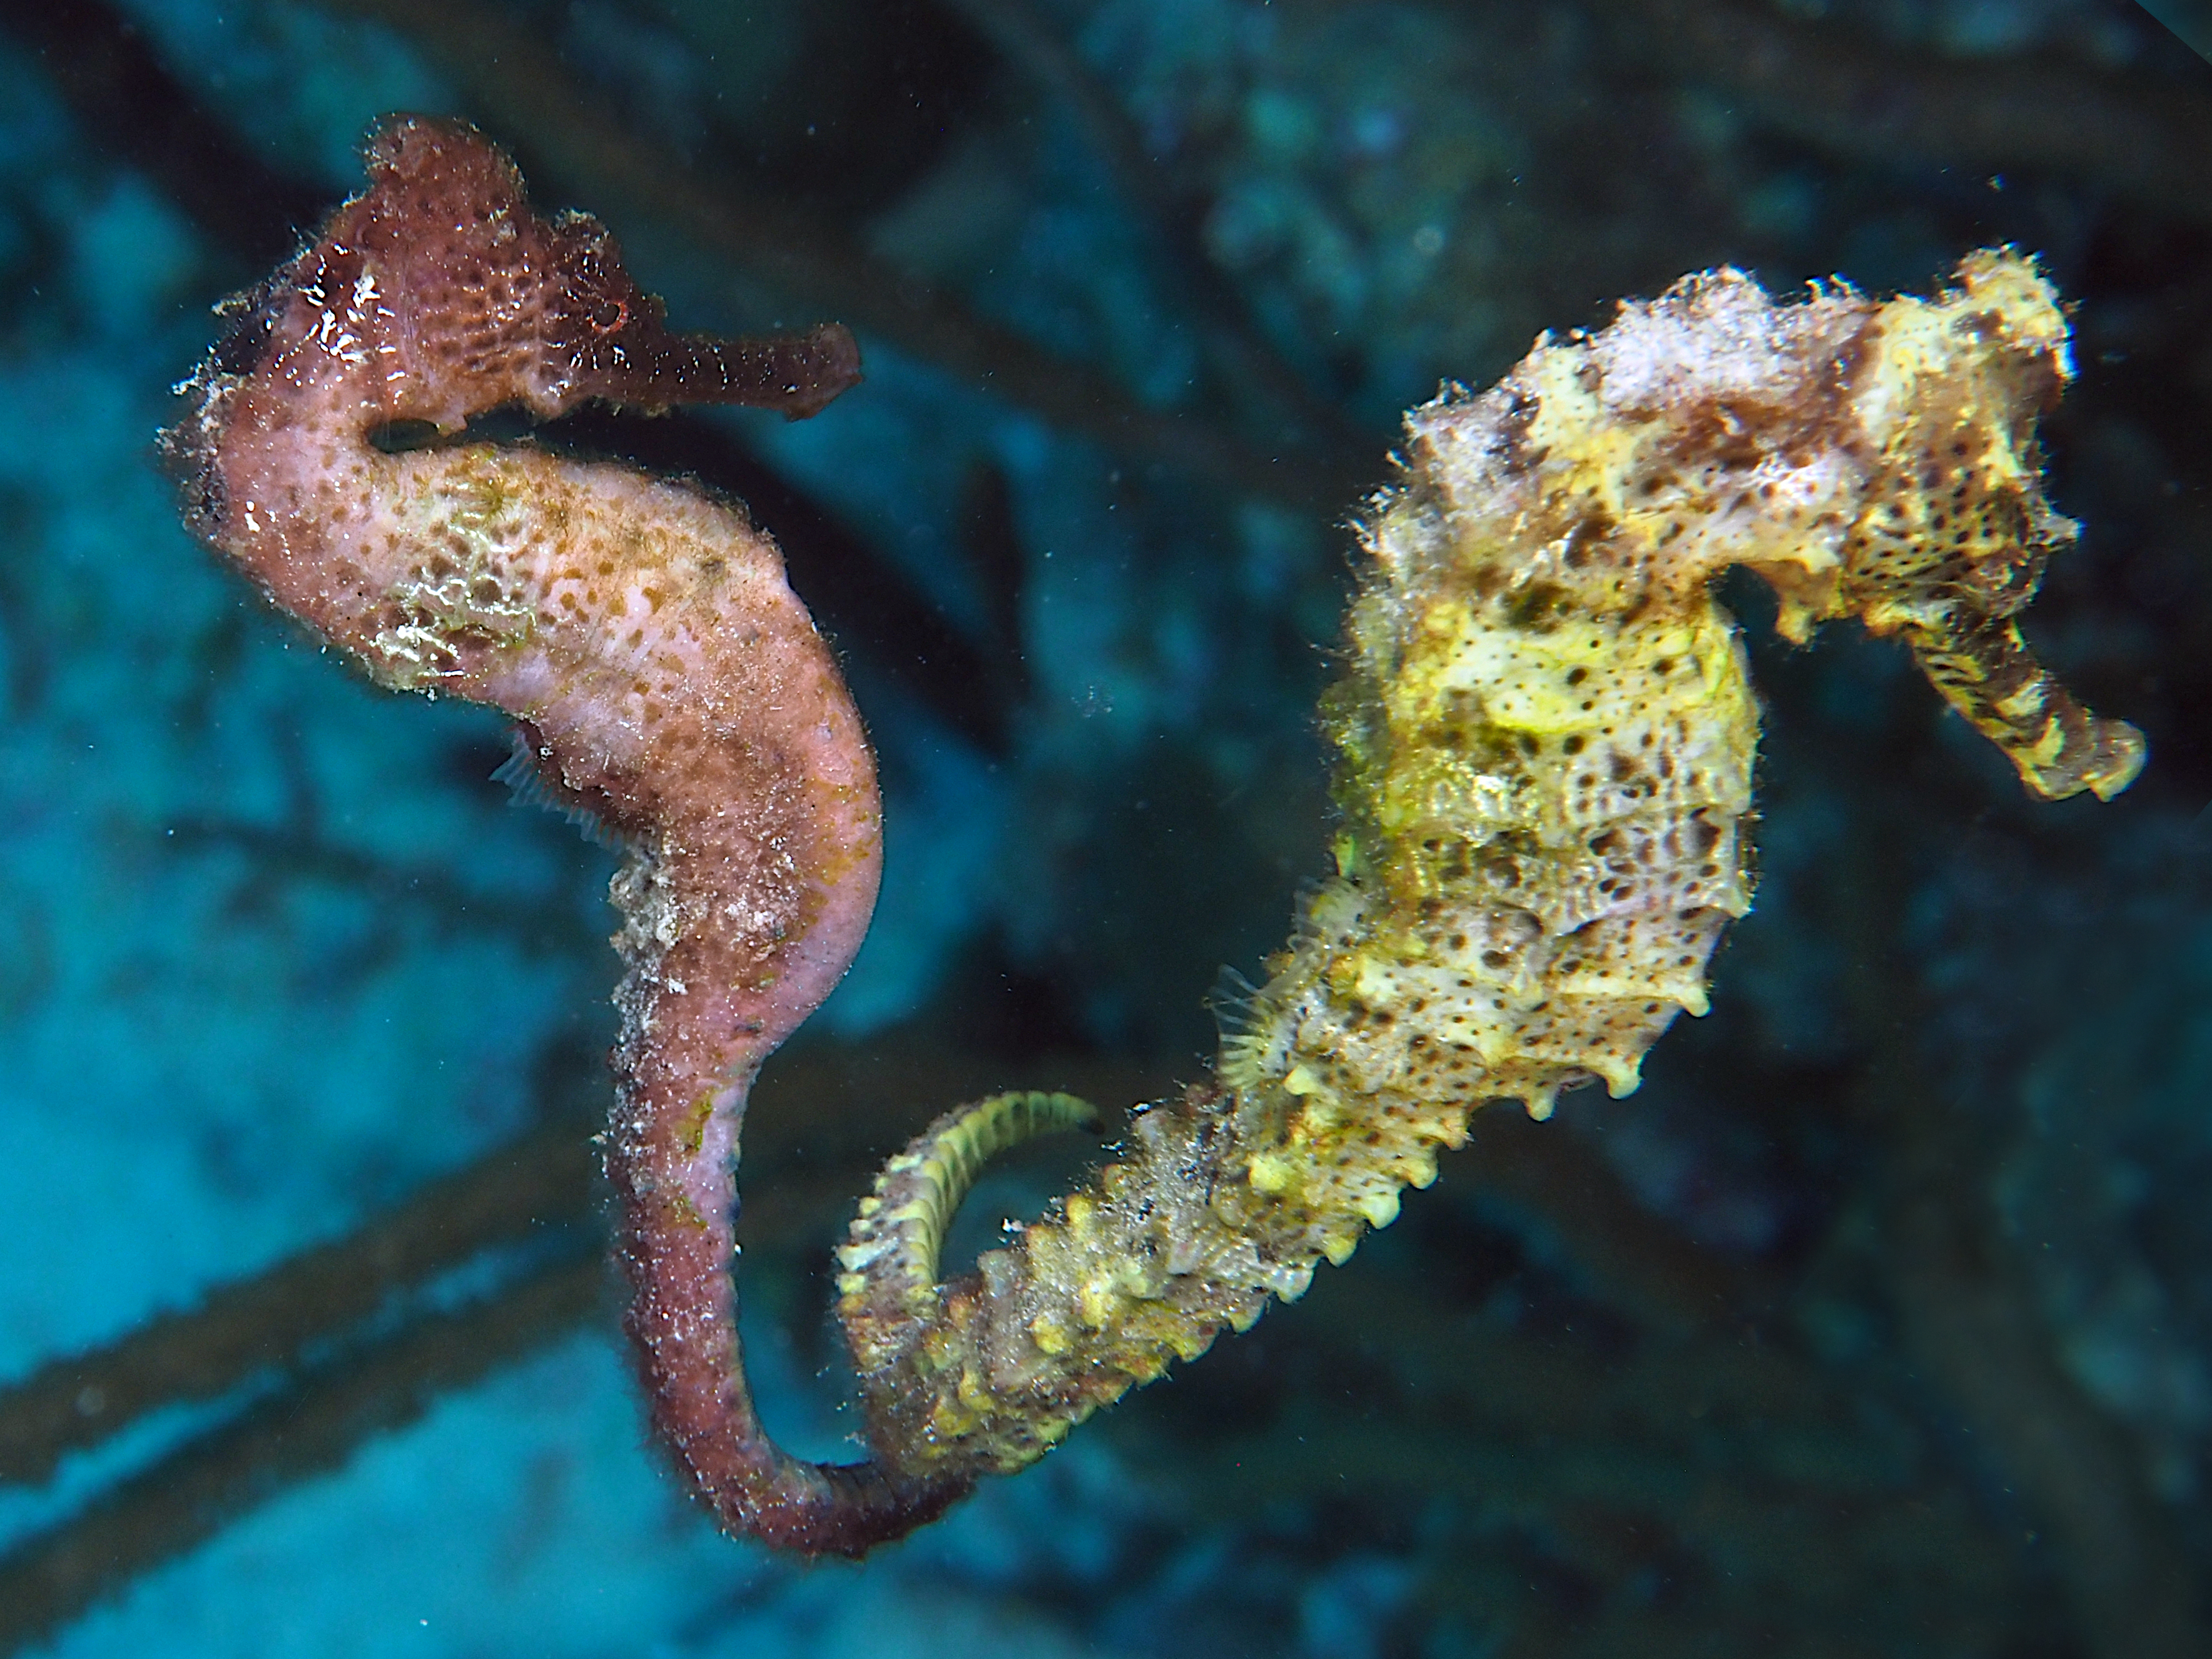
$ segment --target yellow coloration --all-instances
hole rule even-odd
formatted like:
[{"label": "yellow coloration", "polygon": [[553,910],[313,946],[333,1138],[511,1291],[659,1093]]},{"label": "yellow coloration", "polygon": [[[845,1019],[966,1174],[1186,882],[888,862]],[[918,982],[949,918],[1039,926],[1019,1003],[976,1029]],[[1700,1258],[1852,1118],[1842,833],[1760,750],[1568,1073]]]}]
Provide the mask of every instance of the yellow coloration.
[{"label": "yellow coloration", "polygon": [[464,470],[428,490],[402,515],[407,544],[435,550],[386,596],[385,613],[393,618],[372,638],[363,660],[380,682],[396,690],[422,689],[465,672],[459,645],[478,641],[507,649],[528,644],[538,629],[537,608],[513,587],[514,550],[531,536],[536,524],[535,500],[527,481],[514,476],[514,465],[500,449],[483,445],[455,452],[454,466]]},{"label": "yellow coloration", "polygon": [[714,1114],[715,1101],[714,1091],[708,1091],[701,1093],[680,1125],[680,1144],[687,1155],[696,1155],[703,1146],[707,1129]]},{"label": "yellow coloration", "polygon": [[2133,728],[2089,716],[2028,657],[2013,619],[2072,527],[2042,501],[2033,421],[2068,377],[2063,316],[2030,262],[2007,250],[1970,258],[1950,293],[1877,304],[1840,285],[1782,307],[1734,270],[1692,276],[1598,335],[1544,342],[1496,389],[1475,398],[1454,390],[1408,416],[1402,479],[1369,504],[1366,580],[1346,621],[1348,672],[1322,710],[1339,754],[1336,875],[1313,895],[1267,982],[1225,1025],[1215,1085],[1138,1113],[1118,1163],[953,1286],[916,1279],[921,1254],[884,1248],[895,1190],[915,1211],[909,1241],[940,1234],[978,1137],[956,1113],[902,1154],[854,1228],[840,1291],[879,1456],[905,1473],[957,1474],[1019,1467],[1099,1407],[1305,1290],[1317,1261],[1346,1261],[1365,1231],[1396,1218],[1402,1187],[1433,1181],[1438,1149],[1461,1146],[1472,1109],[1505,1097],[1546,1118],[1561,1091],[1599,1081],[1617,1098],[1638,1087],[1644,1054],[1679,1013],[1707,1012],[1706,964],[1728,924],[1750,905],[1746,843],[1759,714],[1734,625],[1709,591],[1724,568],[1747,564],[1772,582],[1791,638],[1838,617],[1902,636],[1948,701],[2009,755],[2037,793],[2117,793],[2142,759]]},{"label": "yellow coloration", "polygon": [[944,1232],[981,1168],[993,1156],[1038,1134],[1088,1126],[1096,1121],[1096,1108],[1076,1097],[1060,1093],[1016,1092],[995,1096],[945,1115],[929,1133],[890,1161],[872,1195],[862,1200],[848,1243],[836,1253],[845,1272],[837,1280],[840,1297],[850,1301],[895,1281],[900,1288],[896,1313],[902,1322],[925,1321],[939,1312],[938,1273]]}]

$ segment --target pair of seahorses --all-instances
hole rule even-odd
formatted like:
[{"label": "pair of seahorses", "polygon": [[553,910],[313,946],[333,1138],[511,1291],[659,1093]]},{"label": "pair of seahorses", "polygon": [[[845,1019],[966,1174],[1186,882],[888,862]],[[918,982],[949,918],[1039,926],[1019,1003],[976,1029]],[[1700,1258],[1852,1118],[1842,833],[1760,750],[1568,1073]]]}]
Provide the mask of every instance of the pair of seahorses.
[{"label": "pair of seahorses", "polygon": [[[938,1514],[983,1474],[1032,1461],[1090,1413],[1304,1291],[1321,1259],[1341,1264],[1492,1099],[1547,1115],[1559,1091],[1595,1079],[1618,1097],[1677,1012],[1704,1013],[1710,953],[1751,900],[1745,849],[1759,714],[1734,626],[1710,594],[1717,574],[1743,564],[1773,584],[1789,638],[1843,616],[1905,641],[1936,689],[2047,798],[2126,788],[2145,753],[2133,727],[2089,715],[2033,661],[2014,621],[2074,527],[2044,501],[2034,425],[2070,376],[2065,319],[2033,264],[2009,250],[1972,254],[1939,297],[1875,302],[1840,284],[1784,305],[1731,270],[1691,276],[1593,335],[1545,341],[1489,392],[1453,388],[1410,414],[1396,481],[1366,503],[1344,678],[1324,702],[1342,818],[1334,860],[1261,989],[1229,1021],[1212,1081],[1133,1113],[1121,1157],[959,1280],[939,1282],[939,1243],[976,1168],[1000,1147],[1090,1116],[1068,1096],[1008,1094],[948,1114],[890,1163],[841,1250],[840,1306],[867,1411],[872,1456],[852,1466],[793,1460],[763,1432],[744,1382],[731,1273],[738,1137],[751,1079],[842,975],[866,929],[878,882],[880,799],[862,722],[769,539],[738,508],[684,483],[465,437],[470,417],[507,404],[549,418],[591,398],[646,407],[722,400],[811,414],[860,377],[843,329],[763,343],[672,336],[594,220],[538,217],[507,159],[465,127],[401,118],[371,139],[369,187],[232,314],[166,441],[198,532],[380,683],[492,702],[512,715],[544,789],[619,838],[623,1030],[608,1152],[636,1348],[659,1431],[727,1528],[806,1551],[858,1553]],[[404,428],[447,441],[393,446]]]}]

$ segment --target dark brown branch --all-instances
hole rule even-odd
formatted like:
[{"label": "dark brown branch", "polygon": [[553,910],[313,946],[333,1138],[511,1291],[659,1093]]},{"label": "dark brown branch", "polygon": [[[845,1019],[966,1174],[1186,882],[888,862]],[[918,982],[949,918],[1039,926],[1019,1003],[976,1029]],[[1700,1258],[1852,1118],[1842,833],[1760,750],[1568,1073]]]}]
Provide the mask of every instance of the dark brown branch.
[{"label": "dark brown branch", "polygon": [[1852,27],[1790,16],[1760,0],[1635,0],[1613,9],[1625,57],[1656,67],[1670,78],[1711,86],[1741,100],[1762,123],[1851,160],[1913,166],[1943,165],[1968,174],[2016,170],[2069,179],[2116,194],[2160,216],[2212,217],[2212,78],[2192,88],[2179,79],[2100,71],[2085,64],[2003,58],[1968,61],[1882,46]]},{"label": "dark brown branch", "polygon": [[[104,1349],[54,1363],[0,1397],[0,1480],[40,1480],[65,1453],[95,1443],[155,1407],[218,1397],[271,1368],[301,1372],[234,1421],[192,1441],[106,1492],[74,1517],[0,1555],[0,1652],[36,1641],[135,1577],[187,1550],[295,1483],[341,1466],[357,1445],[416,1419],[437,1394],[465,1385],[597,1315],[605,1303],[592,1193],[596,1156],[581,1122],[563,1116],[446,1179],[341,1243],[307,1252]],[[923,1035],[854,1051],[819,1043],[777,1058],[758,1120],[753,1161],[769,1178],[746,1216],[749,1245],[766,1254],[823,1248],[865,1172],[934,1100],[986,1092],[1006,1069],[993,1057],[945,1048]],[[534,1237],[546,1224],[571,1229],[589,1261],[565,1251],[464,1309],[419,1318],[387,1337],[349,1345],[340,1340],[392,1298],[466,1262],[486,1247]],[[1043,1056],[1020,1069],[1073,1079],[1110,1099],[1157,1092],[1158,1080],[1110,1060]],[[86,1389],[100,1391],[98,1413],[77,1409]],[[336,1343],[331,1358],[302,1364],[305,1354]]]},{"label": "dark brown branch", "polygon": [[101,1442],[153,1409],[218,1398],[263,1370],[295,1366],[302,1351],[369,1318],[394,1297],[493,1245],[527,1239],[540,1225],[588,1222],[594,1160],[585,1126],[565,1119],[546,1124],[477,1163],[433,1183],[400,1207],[347,1238],[303,1253],[254,1278],[217,1289],[192,1310],[161,1316],[106,1348],[54,1361],[0,1395],[0,1481],[36,1483],[49,1478],[64,1454]]},{"label": "dark brown branch", "polygon": [[0,1557],[0,1652],[37,1643],[139,1574],[188,1551],[289,1486],[342,1467],[360,1443],[418,1419],[441,1395],[474,1382],[501,1365],[571,1330],[600,1309],[608,1279],[595,1247],[580,1261],[574,1255],[492,1298],[420,1319],[386,1342],[285,1389],[224,1427],[191,1443],[101,1495],[72,1520]]},{"label": "dark brown branch", "polygon": [[1322,399],[1302,375],[1256,331],[1239,295],[1204,250],[1194,217],[1121,108],[1031,0],[941,0],[976,26],[1080,131],[1101,168],[1152,235],[1199,321],[1201,347],[1276,425],[1288,420],[1310,445],[1318,441],[1348,446],[1370,443],[1335,406]]},{"label": "dark brown branch", "polygon": [[[305,1251],[252,1278],[216,1289],[195,1309],[163,1316],[106,1346],[52,1361],[0,1394],[0,1482],[44,1481],[66,1454],[101,1443],[152,1409],[221,1397],[263,1371],[294,1368],[307,1350],[338,1339],[404,1293],[492,1247],[528,1240],[547,1227],[595,1228],[596,1155],[587,1122],[566,1112],[440,1181],[343,1239]],[[893,1038],[861,1054],[819,1043],[781,1059],[772,1069],[750,1160],[765,1176],[761,1200],[747,1206],[747,1234],[827,1235],[865,1173],[934,1100],[985,1092],[1005,1073],[990,1058]],[[1129,1067],[1079,1055],[1022,1069],[1070,1078],[1109,1097],[1144,1093],[1147,1080]]]},{"label": "dark brown branch", "polygon": [[[221,1397],[262,1372],[297,1369],[307,1352],[337,1340],[400,1296],[493,1246],[533,1238],[544,1227],[592,1228],[593,1155],[585,1124],[565,1115],[446,1178],[346,1239],[303,1253],[255,1278],[216,1290],[196,1310],[166,1316],[103,1349],[53,1362],[0,1395],[0,1480],[42,1481],[66,1453],[98,1443],[153,1408]],[[749,1249],[775,1255],[814,1247],[836,1226],[860,1177],[933,1102],[981,1095],[1006,1080],[1009,1068],[985,1055],[946,1048],[925,1036],[890,1039],[860,1051],[820,1043],[779,1059],[763,1088],[751,1159],[763,1177],[744,1217]],[[1742,1281],[1641,1212],[1583,1144],[1498,1111],[1478,1116],[1474,1152],[1452,1175],[1538,1214],[1603,1293],[1666,1328],[1685,1329],[1729,1319],[1760,1297]],[[1158,1080],[1126,1065],[1073,1054],[1036,1059],[1015,1069],[1107,1100],[1159,1093]],[[488,1321],[528,1347],[548,1335],[534,1319],[511,1320],[499,1311],[507,1299],[536,1294],[528,1280],[495,1292],[483,1304]],[[131,1534],[168,1539],[171,1553],[205,1534],[148,1520],[155,1501],[133,1484]],[[47,1563],[80,1560],[86,1544],[50,1541],[31,1547]],[[378,1409],[349,1417],[364,1438],[398,1420]],[[405,1365],[375,1359],[386,1387],[415,1389]],[[294,1383],[289,1399],[308,1389],[352,1387],[343,1381]],[[187,1474],[202,1467],[180,1452],[165,1466]],[[281,1462],[265,1484],[270,1496],[287,1482]],[[70,1527],[122,1525],[94,1516]],[[161,1556],[133,1556],[142,1568]]]}]

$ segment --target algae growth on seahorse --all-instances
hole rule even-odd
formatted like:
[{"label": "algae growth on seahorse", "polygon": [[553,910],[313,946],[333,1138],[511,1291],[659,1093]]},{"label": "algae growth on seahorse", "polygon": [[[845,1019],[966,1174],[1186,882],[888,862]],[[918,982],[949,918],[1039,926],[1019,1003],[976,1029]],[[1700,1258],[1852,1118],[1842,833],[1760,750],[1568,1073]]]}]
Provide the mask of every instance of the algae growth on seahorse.
[{"label": "algae growth on seahorse", "polygon": [[2033,426],[2069,375],[2065,319],[2030,261],[2003,250],[1972,255],[1941,297],[1875,302],[1841,286],[1784,305],[1732,270],[1691,276],[1595,335],[1542,343],[1497,387],[1478,397],[1454,388],[1408,416],[1399,481],[1370,501],[1362,532],[1367,562],[1346,624],[1348,672],[1323,708],[1339,755],[1337,872],[1309,902],[1268,980],[1225,1030],[1213,1082],[1133,1118],[1127,1156],[955,1285],[935,1285],[934,1248],[980,1126],[954,1113],[895,1162],[854,1227],[842,1296],[878,1450],[913,1468],[1014,1468],[1096,1408],[1304,1289],[1318,1261],[1345,1262],[1364,1231],[1393,1220],[1405,1185],[1425,1186],[1483,1102],[1515,1099],[1543,1117],[1561,1089],[1594,1081],[1627,1095],[1648,1048],[1679,1013],[1706,1012],[1706,964],[1728,924],[1751,903],[1746,852],[1759,711],[1735,628],[1710,591],[1723,570],[1746,565],[1773,583],[1791,639],[1841,617],[1903,638],[1942,692],[2044,798],[2124,790],[2145,757],[2134,728],[2087,714],[2030,656],[2013,620],[2074,528],[2044,501]]},{"label": "algae growth on seahorse", "polygon": [[2010,250],[1972,255],[1939,297],[1876,302],[1839,285],[1779,305],[1734,270],[1692,276],[1595,335],[1543,342],[1494,390],[1447,392],[1410,415],[1398,481],[1368,503],[1343,678],[1322,714],[1338,752],[1336,871],[1307,901],[1267,983],[1228,1017],[1213,1079],[1132,1115],[1122,1155],[959,1280],[939,1283],[939,1245],[975,1170],[998,1148],[1091,1115],[1066,1095],[1006,1094],[947,1115],[887,1167],[841,1253],[840,1306],[868,1414],[872,1455],[854,1465],[809,1464],[777,1449],[753,1412],[737,1335],[731,1216],[742,1112],[757,1067],[843,974],[873,906],[879,854],[873,759],[833,659],[786,582],[776,549],[739,509],[684,484],[469,435],[470,418],[507,404],[546,417],[591,398],[641,405],[741,400],[811,414],[858,379],[857,353],[842,329],[765,343],[672,336],[593,221],[538,218],[505,158],[465,128],[407,119],[372,138],[369,187],[236,312],[167,441],[200,534],[381,683],[493,702],[520,722],[521,755],[556,803],[598,818],[623,845],[617,1097],[607,1143],[638,1362],[658,1429],[689,1481],[730,1530],[807,1551],[859,1553],[937,1515],[983,1474],[1028,1462],[1095,1409],[1291,1297],[1394,1216],[1484,1102],[1514,1100],[1544,1116],[1560,1090],[1594,1081],[1626,1095],[1650,1046],[1680,1012],[1703,1013],[1711,951],[1751,898],[1746,862],[1759,709],[1715,577],[1743,564],[1772,582],[1791,638],[1839,617],[1902,638],[1942,694],[2046,798],[2124,789],[2144,755],[2133,728],[2089,715],[2033,660],[2014,621],[2073,527],[2043,500],[2034,422],[2069,378],[2066,325],[2048,283]]}]

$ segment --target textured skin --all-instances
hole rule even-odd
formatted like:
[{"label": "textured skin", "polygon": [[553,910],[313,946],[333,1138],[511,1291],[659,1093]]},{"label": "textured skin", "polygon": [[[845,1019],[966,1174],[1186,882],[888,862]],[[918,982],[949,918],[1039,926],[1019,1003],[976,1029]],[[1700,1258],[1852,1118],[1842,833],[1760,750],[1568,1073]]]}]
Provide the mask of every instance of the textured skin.
[{"label": "textured skin", "polygon": [[1905,637],[1942,691],[2046,797],[2125,788],[2144,753],[2133,728],[2089,716],[2028,657],[2012,621],[2073,527],[2043,501],[2033,422],[2069,376],[2064,319],[2033,265],[2008,251],[1973,255],[1944,296],[1876,303],[1840,287],[1783,307],[1734,270],[1690,277],[1596,336],[1542,343],[1499,386],[1477,398],[1455,389],[1409,416],[1402,481],[1370,504],[1366,582],[1348,617],[1349,673],[1324,710],[1339,752],[1340,872],[1313,896],[1267,984],[1226,1025],[1215,1085],[1136,1115],[1121,1161],[954,1285],[916,1285],[947,1206],[911,1184],[965,1128],[955,1113],[896,1160],[853,1226],[840,1292],[881,1456],[908,1470],[1008,1470],[1032,1459],[1091,1411],[1304,1291],[1318,1261],[1345,1261],[1365,1231],[1394,1219],[1404,1185],[1425,1186],[1484,1100],[1516,1099],[1543,1117],[1561,1089],[1595,1080],[1625,1096],[1649,1047],[1680,1012],[1705,1012],[1709,957],[1751,894],[1745,859],[1759,713],[1733,625],[1709,593],[1723,568],[1746,564],[1774,583],[1790,636],[1839,616]]},{"label": "textured skin", "polygon": [[549,417],[591,397],[655,406],[703,398],[813,411],[859,374],[850,337],[833,327],[793,342],[733,343],[669,336],[594,221],[535,216],[509,163],[472,131],[402,119],[371,140],[369,190],[338,210],[312,246],[236,308],[234,331],[185,390],[191,409],[167,438],[197,529],[269,594],[388,685],[487,702],[514,716],[545,792],[602,821],[629,853],[612,893],[623,915],[617,1092],[606,1158],[622,1206],[619,1250],[635,1292],[629,1316],[658,1425],[696,1486],[733,1529],[812,1549],[853,1549],[936,1510],[958,1486],[897,1486],[876,1471],[822,1468],[787,1459],[761,1433],[744,1385],[730,1282],[734,1164],[744,1095],[760,1064],[841,978],[867,926],[879,878],[879,808],[872,754],[832,656],[787,585],[775,546],[731,505],[620,466],[572,463],[526,447],[456,441],[390,453],[372,440],[384,428],[458,432],[471,416],[509,404]]},{"label": "textured skin", "polygon": [[[465,438],[471,416],[506,404],[550,416],[589,397],[656,406],[700,398],[812,411],[858,375],[842,330],[764,345],[671,337],[592,221],[538,219],[503,157],[464,129],[400,120],[371,143],[371,187],[238,312],[167,441],[197,528],[269,593],[389,685],[472,697],[514,714],[546,793],[600,819],[624,845],[617,1102],[607,1143],[635,1339],[657,1426],[729,1528],[807,1551],[855,1553],[931,1518],[984,1474],[1030,1462],[1092,1411],[1305,1289],[1319,1261],[1342,1263],[1492,1098],[1547,1115],[1560,1089],[1595,1081],[1629,1093],[1646,1049],[1680,1012],[1704,1012],[1710,955],[1750,897],[1745,857],[1759,714],[1733,625],[1709,593],[1723,568],[1746,564],[1774,584],[1790,637],[1842,616],[1905,639],[1936,685],[2043,796],[2118,793],[2142,763],[2139,734],[2087,714],[2029,655],[2013,620],[2074,528],[2042,499],[2033,422],[2069,377],[2065,326],[2047,283],[2010,251],[1973,255],[1940,298],[1875,303],[1841,288],[1781,307],[1733,270],[1690,277],[1596,336],[1546,342],[1489,393],[1453,390],[1409,416],[1402,480],[1370,503],[1367,576],[1347,622],[1348,673],[1323,710],[1340,755],[1338,872],[1311,896],[1267,985],[1227,1021],[1215,1082],[1133,1115],[1121,1159],[960,1281],[937,1282],[942,1235],[975,1172],[999,1148],[1091,1116],[1066,1096],[1003,1095],[945,1115],[887,1168],[841,1252],[840,1310],[860,1370],[875,1455],[854,1467],[802,1463],[767,1440],[746,1392],[729,1271],[738,1122],[759,1063],[829,992],[860,942],[878,884],[878,808],[872,754],[830,655],[787,587],[775,549],[734,509],[680,485]],[[392,453],[395,432],[464,435]]]}]

